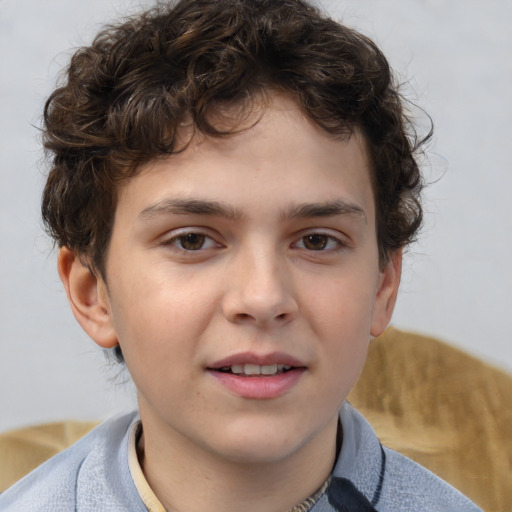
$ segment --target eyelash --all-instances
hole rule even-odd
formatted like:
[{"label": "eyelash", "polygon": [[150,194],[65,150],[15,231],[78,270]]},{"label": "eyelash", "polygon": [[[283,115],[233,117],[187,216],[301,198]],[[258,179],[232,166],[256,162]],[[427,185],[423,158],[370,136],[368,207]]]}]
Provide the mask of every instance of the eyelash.
[{"label": "eyelash", "polygon": [[[326,252],[330,253],[345,249],[347,244],[342,241],[336,237],[323,232],[312,232],[304,234],[300,237],[298,241],[293,244],[296,248],[300,244],[304,245],[299,248],[307,251],[313,253],[317,253]],[[313,237],[318,237],[322,238],[325,244],[322,248],[316,249],[308,248],[304,242],[309,238]]]},{"label": "eyelash", "polygon": [[[214,248],[218,248],[222,246],[210,236],[198,230],[189,230],[177,234],[165,241],[163,245],[168,246],[172,246],[178,250],[187,253],[191,253],[198,252]],[[312,253],[319,253],[326,252],[330,253],[345,249],[347,245],[337,237],[321,232],[311,232],[303,235],[295,242],[291,246]],[[314,237],[317,237],[316,242],[321,242],[321,247],[316,249],[306,246],[310,242],[315,243]],[[191,238],[187,242],[194,244],[195,241],[198,248],[186,248],[183,245],[187,237]],[[194,240],[194,236],[198,240]]]},{"label": "eyelash", "polygon": [[[174,246],[176,249],[187,253],[198,252],[202,250],[205,250],[221,246],[214,239],[206,234],[199,231],[184,231],[172,237],[164,242],[164,246]],[[183,243],[186,238],[193,236],[200,238],[200,247],[193,249],[183,247]],[[204,247],[206,242],[210,247]],[[188,241],[193,243],[193,239]]]}]

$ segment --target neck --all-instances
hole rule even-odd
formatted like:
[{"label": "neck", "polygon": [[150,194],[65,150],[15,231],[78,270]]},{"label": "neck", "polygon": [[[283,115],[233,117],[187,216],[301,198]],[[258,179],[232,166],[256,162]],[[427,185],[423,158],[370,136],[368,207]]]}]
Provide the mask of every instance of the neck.
[{"label": "neck", "polygon": [[138,448],[139,460],[147,481],[166,510],[170,512],[194,512],[198,510],[207,510],[211,512],[243,511],[248,512],[286,512],[315,493],[329,477],[336,455],[336,436],[338,421],[335,417],[325,428],[292,454],[279,460],[255,463],[227,460],[216,454],[195,445],[185,438],[161,425],[145,422],[143,417],[143,431]]}]

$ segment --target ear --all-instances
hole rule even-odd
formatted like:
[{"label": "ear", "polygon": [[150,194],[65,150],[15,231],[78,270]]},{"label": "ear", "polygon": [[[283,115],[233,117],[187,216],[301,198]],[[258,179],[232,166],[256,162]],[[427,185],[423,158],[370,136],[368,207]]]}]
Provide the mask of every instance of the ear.
[{"label": "ear", "polygon": [[370,332],[371,336],[376,337],[383,333],[389,324],[396,302],[401,275],[402,265],[402,250],[396,250],[390,255],[389,260],[386,265],[381,271],[379,277],[379,283],[373,311]]},{"label": "ear", "polygon": [[110,304],[106,285],[102,278],[95,276],[91,270],[80,259],[73,251],[66,247],[62,247],[59,251],[58,260],[58,271],[65,288],[74,316],[88,335],[99,345],[104,348],[112,348],[118,344],[117,336],[112,322]]}]

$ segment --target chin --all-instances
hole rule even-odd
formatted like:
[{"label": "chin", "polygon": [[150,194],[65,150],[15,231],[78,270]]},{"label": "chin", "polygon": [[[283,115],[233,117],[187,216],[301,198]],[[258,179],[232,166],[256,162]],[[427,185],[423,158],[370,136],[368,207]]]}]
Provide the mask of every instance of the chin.
[{"label": "chin", "polygon": [[216,452],[225,459],[239,464],[267,464],[279,462],[298,454],[318,433],[323,428],[312,426],[307,430],[296,426],[301,424],[287,425],[283,418],[278,417],[269,422],[258,421],[253,418],[249,419],[249,426],[242,421],[224,430],[223,443],[219,443]]},{"label": "chin", "polygon": [[259,438],[248,442],[231,445],[222,449],[220,455],[229,462],[244,465],[259,465],[274,464],[282,461],[299,451],[301,444],[290,443],[289,440],[281,439],[277,439],[273,442],[268,443],[268,438],[265,439],[265,445],[263,439]]}]

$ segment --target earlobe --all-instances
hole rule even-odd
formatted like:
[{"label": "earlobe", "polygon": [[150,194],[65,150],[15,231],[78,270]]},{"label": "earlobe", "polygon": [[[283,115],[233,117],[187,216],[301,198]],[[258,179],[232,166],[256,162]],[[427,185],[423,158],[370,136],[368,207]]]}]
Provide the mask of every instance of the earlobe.
[{"label": "earlobe", "polygon": [[379,284],[375,301],[370,332],[371,336],[376,337],[382,334],[389,324],[396,302],[401,277],[402,263],[402,250],[397,250],[390,255],[389,260],[386,265],[382,270],[379,277]]},{"label": "earlobe", "polygon": [[59,251],[58,260],[58,272],[66,291],[74,316],[88,335],[99,345],[104,348],[113,348],[118,342],[116,333],[113,326],[106,284],[100,277],[95,276],[73,251],[66,247],[62,247]]}]

